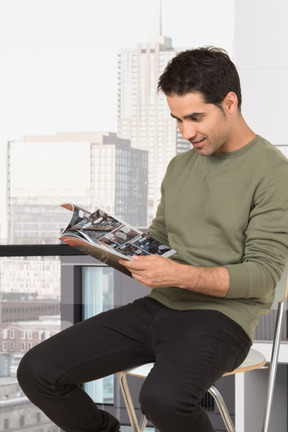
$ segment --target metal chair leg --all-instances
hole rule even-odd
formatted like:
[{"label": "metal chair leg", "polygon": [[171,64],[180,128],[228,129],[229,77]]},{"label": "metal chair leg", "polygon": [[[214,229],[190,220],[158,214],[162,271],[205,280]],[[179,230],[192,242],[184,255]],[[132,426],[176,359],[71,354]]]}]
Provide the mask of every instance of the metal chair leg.
[{"label": "metal chair leg", "polygon": [[145,430],[145,428],[147,424],[147,419],[145,415],[143,414],[140,420],[139,424],[140,428],[140,432],[144,432]]},{"label": "metal chair leg", "polygon": [[271,356],[271,360],[268,379],[266,398],[264,413],[263,423],[262,428],[262,432],[269,432],[269,424],[271,415],[273,398],[275,386],[277,370],[280,345],[281,337],[281,331],[283,322],[284,306],[284,302],[279,303],[276,320],[274,339]]},{"label": "metal chair leg", "polygon": [[218,389],[215,386],[211,386],[208,391],[213,397],[216,403],[227,430],[227,432],[235,432],[235,428],[229,413],[228,409],[222,396]]},{"label": "metal chair leg", "polygon": [[120,373],[119,374],[119,380],[122,391],[123,396],[127,411],[131,425],[133,432],[143,432],[145,428],[146,423],[141,419],[141,423],[142,425],[144,422],[144,428],[142,428],[142,426],[143,425],[139,426],[136,415],[132,400],[130,391],[127,382],[126,374]]}]

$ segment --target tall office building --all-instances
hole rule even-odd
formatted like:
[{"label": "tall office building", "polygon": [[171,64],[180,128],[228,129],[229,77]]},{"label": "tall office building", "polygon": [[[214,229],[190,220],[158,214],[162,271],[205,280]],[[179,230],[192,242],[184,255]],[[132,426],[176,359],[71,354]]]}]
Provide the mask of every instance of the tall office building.
[{"label": "tall office building", "polygon": [[157,85],[158,79],[170,59],[174,57],[177,52],[172,46],[172,39],[161,35],[150,39],[147,43],[139,43],[135,49],[124,49],[119,53],[118,66],[118,135],[123,138],[130,139],[133,147],[144,150],[148,150],[149,154],[148,183],[148,225],[154,216],[160,197],[160,185],[168,164],[172,157],[190,148],[190,144],[183,139],[177,128],[176,122],[171,118],[165,97],[162,93],[157,94]]},{"label": "tall office building", "polygon": [[57,242],[60,232],[67,224],[69,219],[69,213],[61,208],[60,204],[64,202],[72,202],[92,211],[98,206],[104,207],[107,211],[115,214],[133,225],[145,226],[146,221],[147,183],[147,150],[132,149],[128,140],[118,138],[115,133],[86,132],[88,133],[60,133],[50,136],[35,136],[27,137],[20,141],[13,141],[8,144],[8,197],[9,243],[16,244],[30,244],[53,243]]}]

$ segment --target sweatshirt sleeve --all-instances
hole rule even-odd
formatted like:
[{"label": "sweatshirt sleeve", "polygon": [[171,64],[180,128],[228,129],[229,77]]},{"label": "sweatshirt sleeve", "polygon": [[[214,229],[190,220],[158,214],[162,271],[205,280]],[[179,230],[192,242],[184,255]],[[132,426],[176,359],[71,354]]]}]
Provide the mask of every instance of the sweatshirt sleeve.
[{"label": "sweatshirt sleeve", "polygon": [[255,191],[254,205],[251,209],[249,221],[245,235],[246,238],[244,255],[241,263],[229,265],[225,266],[229,273],[230,281],[230,285],[227,298],[262,298],[269,294],[273,290],[280,279],[282,273],[288,260],[288,163],[285,161],[266,174],[264,178]]}]

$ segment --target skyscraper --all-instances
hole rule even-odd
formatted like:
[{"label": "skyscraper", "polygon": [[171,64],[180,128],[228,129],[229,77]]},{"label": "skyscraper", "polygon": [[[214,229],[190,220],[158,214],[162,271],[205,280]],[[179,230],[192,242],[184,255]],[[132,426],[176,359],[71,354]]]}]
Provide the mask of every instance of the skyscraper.
[{"label": "skyscraper", "polygon": [[154,216],[160,197],[160,185],[168,163],[174,155],[190,149],[190,144],[182,138],[177,128],[176,122],[171,118],[165,97],[162,93],[157,94],[157,85],[158,79],[170,59],[174,57],[177,52],[172,46],[172,39],[161,35],[152,38],[146,43],[139,43],[135,49],[124,49],[119,53],[118,66],[118,135],[123,138],[130,139],[132,147],[148,151],[148,225]]},{"label": "skyscraper", "polygon": [[68,224],[69,215],[59,206],[64,202],[71,202],[93,211],[97,206],[101,206],[108,211],[115,214],[133,225],[145,226],[146,220],[146,206],[139,204],[147,202],[147,151],[139,149],[132,149],[128,140],[118,138],[115,133],[86,132],[80,133],[59,133],[49,136],[35,136],[27,137],[20,141],[10,142],[8,150],[8,202],[9,242],[13,244],[28,244],[55,243],[60,234],[60,230]]}]

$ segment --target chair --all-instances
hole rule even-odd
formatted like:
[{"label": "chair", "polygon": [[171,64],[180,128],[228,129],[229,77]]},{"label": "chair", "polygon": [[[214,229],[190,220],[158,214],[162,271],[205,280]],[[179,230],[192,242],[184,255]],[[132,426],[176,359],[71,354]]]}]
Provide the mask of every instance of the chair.
[{"label": "chair", "polygon": [[[284,304],[287,297],[288,289],[288,265],[283,275],[275,290],[275,300],[278,304],[277,315],[275,323],[275,329],[272,348],[271,360],[269,368],[269,374],[267,388],[263,422],[262,428],[262,432],[268,432],[269,423],[271,414],[272,404],[275,385],[278,359],[281,337],[281,331],[284,313]],[[131,425],[133,432],[144,432],[147,420],[144,414],[138,422],[127,380],[127,376],[136,376],[146,378],[155,363],[149,363],[144,365],[123,371],[119,373],[120,386]],[[266,360],[263,354],[252,347],[249,352],[245,360],[238,368],[231,372],[223,374],[223,376],[236,374],[262,368],[266,364]],[[213,384],[208,391],[214,399],[216,403],[226,428],[228,432],[235,432],[235,428],[224,400],[217,388]]]}]

